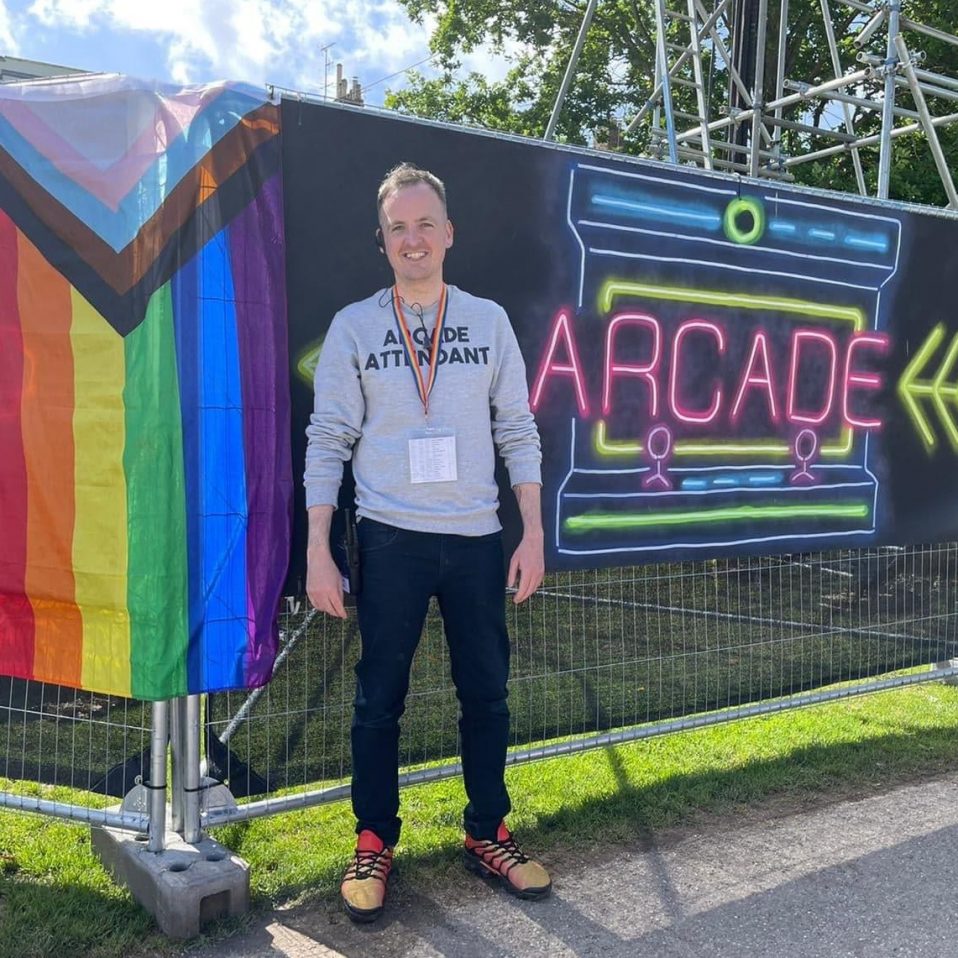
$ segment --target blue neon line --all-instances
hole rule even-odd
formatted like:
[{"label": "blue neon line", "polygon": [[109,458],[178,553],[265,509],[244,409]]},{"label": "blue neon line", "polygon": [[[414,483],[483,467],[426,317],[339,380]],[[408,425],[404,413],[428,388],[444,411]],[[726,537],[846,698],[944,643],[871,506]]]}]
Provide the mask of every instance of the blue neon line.
[{"label": "blue neon line", "polygon": [[682,481],[679,487],[684,490],[702,490],[719,487],[769,486],[782,484],[784,477],[778,474],[752,474],[743,476],[721,476],[709,478],[689,478]]},{"label": "blue neon line", "polygon": [[590,202],[596,206],[609,206],[642,214],[647,213],[656,214],[656,218],[679,218],[701,223],[712,228],[717,229],[721,224],[721,217],[717,214],[698,212],[686,207],[672,206],[659,206],[614,198],[600,195],[593,195]]},{"label": "blue neon line", "polygon": [[[880,235],[870,235],[849,233],[842,236],[840,240],[841,244],[851,248],[871,250],[883,253],[888,252],[888,239]],[[767,227],[771,232],[796,236],[798,231],[796,224],[781,220],[771,220]],[[838,233],[818,227],[810,227],[807,232],[806,237],[811,239],[831,241],[838,239]]]},{"label": "blue neon line", "polygon": [[847,234],[843,240],[844,244],[849,246],[866,249],[872,249],[881,252],[887,252],[888,248],[888,242],[886,238],[880,237],[871,238],[855,234]]},{"label": "blue neon line", "polygon": [[781,484],[783,477],[780,475],[753,475],[748,477],[747,482],[751,485],[777,485]]}]

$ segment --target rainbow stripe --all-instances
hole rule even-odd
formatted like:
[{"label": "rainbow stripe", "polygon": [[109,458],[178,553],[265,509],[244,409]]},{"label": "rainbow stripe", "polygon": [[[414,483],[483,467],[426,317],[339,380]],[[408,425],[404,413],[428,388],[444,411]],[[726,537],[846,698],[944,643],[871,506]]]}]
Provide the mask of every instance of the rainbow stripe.
[{"label": "rainbow stripe", "polygon": [[[51,194],[23,185],[10,163],[23,161],[25,144],[60,142],[36,133],[37,114],[3,110],[35,125],[31,136],[18,135],[13,153],[0,130],[0,274],[0,673],[151,701],[189,693],[259,686],[269,679],[277,643],[275,616],[288,560],[291,480],[281,181],[278,166],[278,119],[260,99],[251,98],[237,120],[235,95],[226,102],[235,127],[194,158],[202,171],[194,177],[189,210],[167,215],[162,202],[148,206],[130,244],[153,228],[152,264],[122,248],[108,261],[90,255],[91,243],[65,241],[89,236],[80,220]],[[183,136],[213,120],[225,97],[184,93]],[[188,192],[190,169],[184,162],[176,203]],[[63,164],[47,164],[63,194]],[[152,167],[128,172],[128,179],[156,177]],[[69,186],[79,196],[85,187],[81,169]],[[114,94],[119,107],[134,93],[126,88]],[[133,134],[131,149],[142,149],[142,133]],[[166,91],[161,102],[167,110],[176,96]],[[206,161],[215,147],[219,166]]]}]

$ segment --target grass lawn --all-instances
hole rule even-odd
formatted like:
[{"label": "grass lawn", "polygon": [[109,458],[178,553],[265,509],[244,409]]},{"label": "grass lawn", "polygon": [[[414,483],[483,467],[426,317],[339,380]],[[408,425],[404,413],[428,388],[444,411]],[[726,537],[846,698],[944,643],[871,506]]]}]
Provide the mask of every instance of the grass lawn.
[{"label": "grass lawn", "polygon": [[[508,771],[516,811],[509,820],[529,847],[560,863],[564,849],[577,854],[662,828],[693,823],[768,801],[795,807],[884,790],[896,785],[957,770],[958,687],[934,683],[527,765]],[[167,942],[140,908],[110,881],[91,854],[88,828],[0,810],[0,958],[73,956],[141,958],[182,953],[183,945]],[[340,873],[352,846],[352,824],[348,806],[339,804],[221,828],[215,836],[251,863],[255,908],[336,894]],[[403,794],[404,837],[400,849],[405,883],[428,885],[443,881],[458,864],[459,823],[464,796],[458,780],[407,789]],[[104,803],[84,793],[33,785],[47,796]],[[242,921],[207,928],[206,942],[238,933]],[[13,783],[0,780],[0,789],[13,789]]]},{"label": "grass lawn", "polygon": [[[549,575],[541,591],[518,609],[509,603],[512,661],[509,696],[514,746],[710,711],[958,657],[958,552],[951,546],[889,554],[848,551],[807,556],[678,563]],[[349,780],[349,726],[360,642],[354,616],[343,624],[319,615],[307,624],[301,613],[284,621],[288,635],[302,632],[266,692],[229,741],[229,750],[218,760],[218,771],[241,796],[248,767],[259,780],[251,793],[273,792],[314,782]],[[457,747],[457,707],[439,615],[433,602],[414,664],[403,724],[402,764],[415,765],[453,758]],[[245,700],[244,692],[210,696],[211,729],[219,736]]]}]

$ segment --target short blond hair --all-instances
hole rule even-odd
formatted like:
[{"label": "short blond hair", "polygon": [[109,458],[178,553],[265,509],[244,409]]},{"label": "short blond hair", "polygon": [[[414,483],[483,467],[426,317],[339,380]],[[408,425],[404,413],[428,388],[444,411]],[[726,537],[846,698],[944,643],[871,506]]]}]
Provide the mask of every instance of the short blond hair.
[{"label": "short blond hair", "polygon": [[383,204],[389,196],[403,188],[421,183],[428,185],[436,194],[441,201],[444,213],[447,209],[445,187],[442,181],[432,173],[407,162],[402,162],[388,172],[379,187],[377,197],[377,213],[381,216]]}]

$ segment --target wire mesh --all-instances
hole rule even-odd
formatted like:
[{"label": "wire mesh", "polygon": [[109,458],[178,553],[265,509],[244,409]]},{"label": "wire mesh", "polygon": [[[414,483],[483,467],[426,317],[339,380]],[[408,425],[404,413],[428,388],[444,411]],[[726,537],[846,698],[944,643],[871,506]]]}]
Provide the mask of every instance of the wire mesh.
[{"label": "wire mesh", "polygon": [[116,811],[108,809],[117,799],[128,795],[139,782],[149,779],[151,720],[151,704],[143,702],[7,677],[0,677],[0,808],[33,812],[98,825],[146,832],[147,814],[135,801]]},{"label": "wire mesh", "polygon": [[134,787],[139,776],[146,777],[150,740],[150,705],[139,701],[81,691],[75,689],[0,676],[0,779],[66,787],[78,790],[121,797]]},{"label": "wire mesh", "polygon": [[[509,605],[513,655],[510,689],[513,746],[520,747],[636,726],[674,727],[675,719],[780,698],[782,708],[808,701],[803,693],[837,683],[872,678],[877,689],[889,673],[958,658],[958,543],[676,563],[550,575],[537,595],[520,607]],[[281,618],[282,660],[270,685],[254,699],[237,693],[210,696],[207,712],[207,749],[211,774],[227,781],[236,796],[271,794],[290,789],[335,789],[328,794],[339,796],[350,775],[349,732],[359,639],[354,616],[342,624],[292,604]],[[432,606],[415,660],[401,735],[401,760],[408,771],[429,763],[454,763],[458,754],[458,709],[437,609]]]},{"label": "wire mesh", "polygon": [[[891,672],[958,659],[958,543],[675,563],[550,575],[535,597],[518,608],[508,601],[513,654],[510,690],[513,747],[530,756],[573,750],[601,740],[621,740],[623,729],[639,729],[639,736],[685,726],[704,714],[709,724],[771,702],[776,709],[805,704],[815,689],[864,679],[864,689],[887,688]],[[344,623],[325,618],[292,601],[281,618],[281,650],[273,680],[261,691],[208,696],[205,714],[207,769],[211,778],[227,781],[235,796],[319,795],[342,797],[350,775],[349,734],[359,638],[354,615]],[[150,704],[0,677],[0,790],[0,805],[82,818],[83,811],[65,805],[60,791],[38,786],[64,786],[82,793],[123,796],[150,773]],[[425,766],[450,768],[458,756],[458,708],[438,611],[432,606],[414,663],[401,740],[401,760],[411,778]],[[910,681],[944,674],[928,671]]]}]

